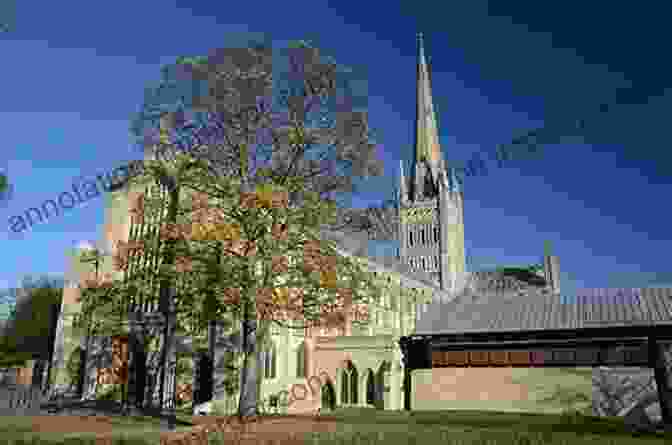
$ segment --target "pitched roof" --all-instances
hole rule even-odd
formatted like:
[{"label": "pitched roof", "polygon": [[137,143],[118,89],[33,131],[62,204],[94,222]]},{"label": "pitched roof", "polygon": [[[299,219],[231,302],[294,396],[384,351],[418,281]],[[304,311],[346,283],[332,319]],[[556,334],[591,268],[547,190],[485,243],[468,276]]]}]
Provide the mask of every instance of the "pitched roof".
[{"label": "pitched roof", "polygon": [[422,309],[416,324],[416,334],[452,334],[478,332],[497,332],[531,330],[574,329],[588,327],[672,324],[672,288],[654,288],[632,289],[631,295],[612,292],[594,296],[566,297],[542,288],[528,288],[525,292],[491,293],[475,293],[468,291],[461,294],[448,303],[433,303]]}]

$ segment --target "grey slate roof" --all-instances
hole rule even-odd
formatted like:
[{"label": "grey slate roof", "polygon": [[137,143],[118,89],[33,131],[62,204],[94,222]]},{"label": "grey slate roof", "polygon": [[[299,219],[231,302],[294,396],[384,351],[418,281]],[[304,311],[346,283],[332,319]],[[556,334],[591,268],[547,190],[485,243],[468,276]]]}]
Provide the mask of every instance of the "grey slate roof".
[{"label": "grey slate roof", "polygon": [[[399,261],[396,257],[386,256],[368,256],[368,239],[366,234],[359,235],[340,231],[324,230],[320,231],[323,239],[333,241],[342,253],[367,259],[380,272],[399,274],[403,279],[406,287],[413,288],[422,288],[431,292],[434,300],[448,302],[457,296],[453,293],[441,290],[439,283],[428,274],[420,270],[413,270],[406,264]],[[527,282],[519,280],[502,272],[483,272],[467,273],[467,285],[471,291],[479,292],[485,295],[514,292],[537,287]]]},{"label": "grey slate roof", "polygon": [[432,303],[422,310],[418,317],[415,334],[440,334],[529,330],[572,329],[587,327],[665,324],[672,324],[672,288],[654,288],[632,289],[633,297],[618,296],[613,288],[598,295],[588,295],[572,298],[553,293],[543,288],[530,288],[519,294],[510,292],[504,293],[477,293],[468,291],[461,294],[448,303]]}]

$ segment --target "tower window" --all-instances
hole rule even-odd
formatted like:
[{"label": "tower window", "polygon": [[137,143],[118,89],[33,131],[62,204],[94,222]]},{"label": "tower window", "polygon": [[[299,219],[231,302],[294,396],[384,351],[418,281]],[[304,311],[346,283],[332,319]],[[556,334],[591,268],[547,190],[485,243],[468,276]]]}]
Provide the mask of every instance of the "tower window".
[{"label": "tower window", "polygon": [[409,233],[409,245],[412,246],[413,246],[413,233],[412,229]]},{"label": "tower window", "polygon": [[438,242],[439,240],[439,227],[434,227],[434,234],[435,242]]},{"label": "tower window", "polygon": [[423,246],[425,244],[426,244],[426,235],[424,227],[421,230],[421,238]]}]

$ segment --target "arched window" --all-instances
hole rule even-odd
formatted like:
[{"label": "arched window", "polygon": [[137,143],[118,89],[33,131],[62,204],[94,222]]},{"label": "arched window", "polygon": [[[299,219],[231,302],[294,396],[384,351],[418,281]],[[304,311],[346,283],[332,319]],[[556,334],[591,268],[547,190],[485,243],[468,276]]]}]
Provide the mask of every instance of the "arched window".
[{"label": "arched window", "polygon": [[376,402],[376,395],[375,379],[373,371],[370,368],[367,373],[366,390],[366,401],[367,405],[374,405]]},{"label": "arched window", "polygon": [[266,351],[264,358],[264,379],[272,379],[276,378],[277,358],[277,348],[273,342],[270,349]]},{"label": "arched window", "polygon": [[435,242],[438,242],[440,237],[440,231],[439,227],[434,227],[434,234]]},{"label": "arched window", "polygon": [[426,240],[425,231],[424,227],[422,228],[421,229],[421,241],[423,245],[426,244]]},{"label": "arched window", "polygon": [[413,232],[411,229],[409,232],[409,246],[413,246],[414,242],[413,244]]},{"label": "arched window", "polygon": [[296,353],[296,361],[297,359],[296,368],[296,377],[305,378],[306,374],[305,353],[305,342],[302,342],[298,347]]},{"label": "arched window", "polygon": [[357,404],[358,397],[358,373],[351,361],[348,361],[346,367],[343,371],[342,376],[343,376],[341,390],[341,403],[346,404]]}]

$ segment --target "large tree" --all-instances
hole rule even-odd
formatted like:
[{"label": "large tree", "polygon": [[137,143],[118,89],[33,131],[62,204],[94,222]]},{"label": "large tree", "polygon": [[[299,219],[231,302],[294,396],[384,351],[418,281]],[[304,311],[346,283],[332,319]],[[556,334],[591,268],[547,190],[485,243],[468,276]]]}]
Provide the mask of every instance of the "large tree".
[{"label": "large tree", "polygon": [[[33,359],[37,360],[36,364],[45,365],[51,361],[58,317],[61,305],[63,288],[63,279],[50,276],[25,276],[19,287],[3,291],[3,299],[10,304],[10,316],[4,323],[0,339],[0,361],[7,366],[25,365],[25,361]],[[34,370],[41,374],[44,370],[43,366],[38,366]],[[47,368],[47,377],[51,369]]]},{"label": "large tree", "polygon": [[[275,184],[286,187],[291,180],[299,177],[303,182],[303,189],[290,191],[287,202],[293,206],[301,205],[307,194],[314,193],[321,199],[348,199],[355,190],[353,178],[382,174],[382,164],[375,156],[375,144],[371,141],[366,110],[361,107],[367,96],[358,97],[353,87],[356,80],[351,73],[322,56],[318,50],[302,43],[289,48],[283,55],[286,63],[273,65],[270,45],[253,45],[248,48],[214,50],[208,57],[182,58],[163,70],[164,77],[157,88],[149,90],[142,110],[134,121],[133,129],[144,152],[150,152],[160,159],[171,159],[177,151],[187,152],[197,159],[206,160],[209,170],[218,176],[239,176],[242,188],[249,191],[257,185],[255,181],[271,180]],[[256,171],[265,171],[265,175],[256,175]]]},{"label": "large tree", "polygon": [[[339,215],[351,207],[349,200],[353,193],[358,193],[357,178],[382,175],[382,161],[376,158],[376,145],[372,140],[365,103],[367,98],[358,88],[359,84],[355,74],[323,56],[317,49],[301,43],[287,49],[271,62],[273,54],[269,46],[257,45],[245,48],[215,50],[208,57],[179,59],[177,63],[164,67],[162,83],[148,91],[143,108],[133,121],[132,129],[142,150],[166,157],[176,149],[210,161],[212,168],[221,174],[237,175],[241,167],[253,171],[259,168],[269,168],[276,178],[303,177],[306,191],[317,192],[320,196],[334,198],[339,204]],[[332,224],[335,228],[354,227],[357,222],[341,217]],[[290,196],[291,204],[300,199],[300,193]]]},{"label": "large tree", "polygon": [[[333,245],[321,239],[320,229],[334,217],[335,205],[333,201],[321,199],[317,193],[304,193],[301,205],[289,206],[289,195],[303,188],[302,178],[294,178],[281,184],[274,183],[267,170],[257,171],[265,179],[254,177],[255,191],[244,191],[242,178],[217,175],[206,165],[187,156],[178,156],[174,163],[172,178],[188,193],[175,199],[145,195],[133,213],[141,220],[163,214],[167,206],[174,222],[162,226],[160,244],[152,238],[135,238],[129,244],[121,243],[116,266],[127,273],[120,285],[108,284],[104,294],[119,302],[129,297],[138,298],[143,284],[149,282],[170,283],[176,315],[197,331],[204,331],[209,322],[231,312],[241,321],[242,389],[239,404],[240,417],[256,414],[256,388],[258,384],[256,369],[257,322],[274,322],[294,329],[324,321],[325,310],[339,303],[348,311],[359,304],[377,300],[381,291],[372,274],[365,271],[357,260],[338,255]],[[161,266],[131,266],[134,257],[164,258],[167,244],[171,252],[170,262],[163,262]],[[148,176],[166,174],[166,161],[148,161],[144,170]],[[100,287],[95,292],[85,291],[83,298],[96,296],[97,303],[86,307],[101,307]],[[143,287],[149,294],[152,285]]]}]

